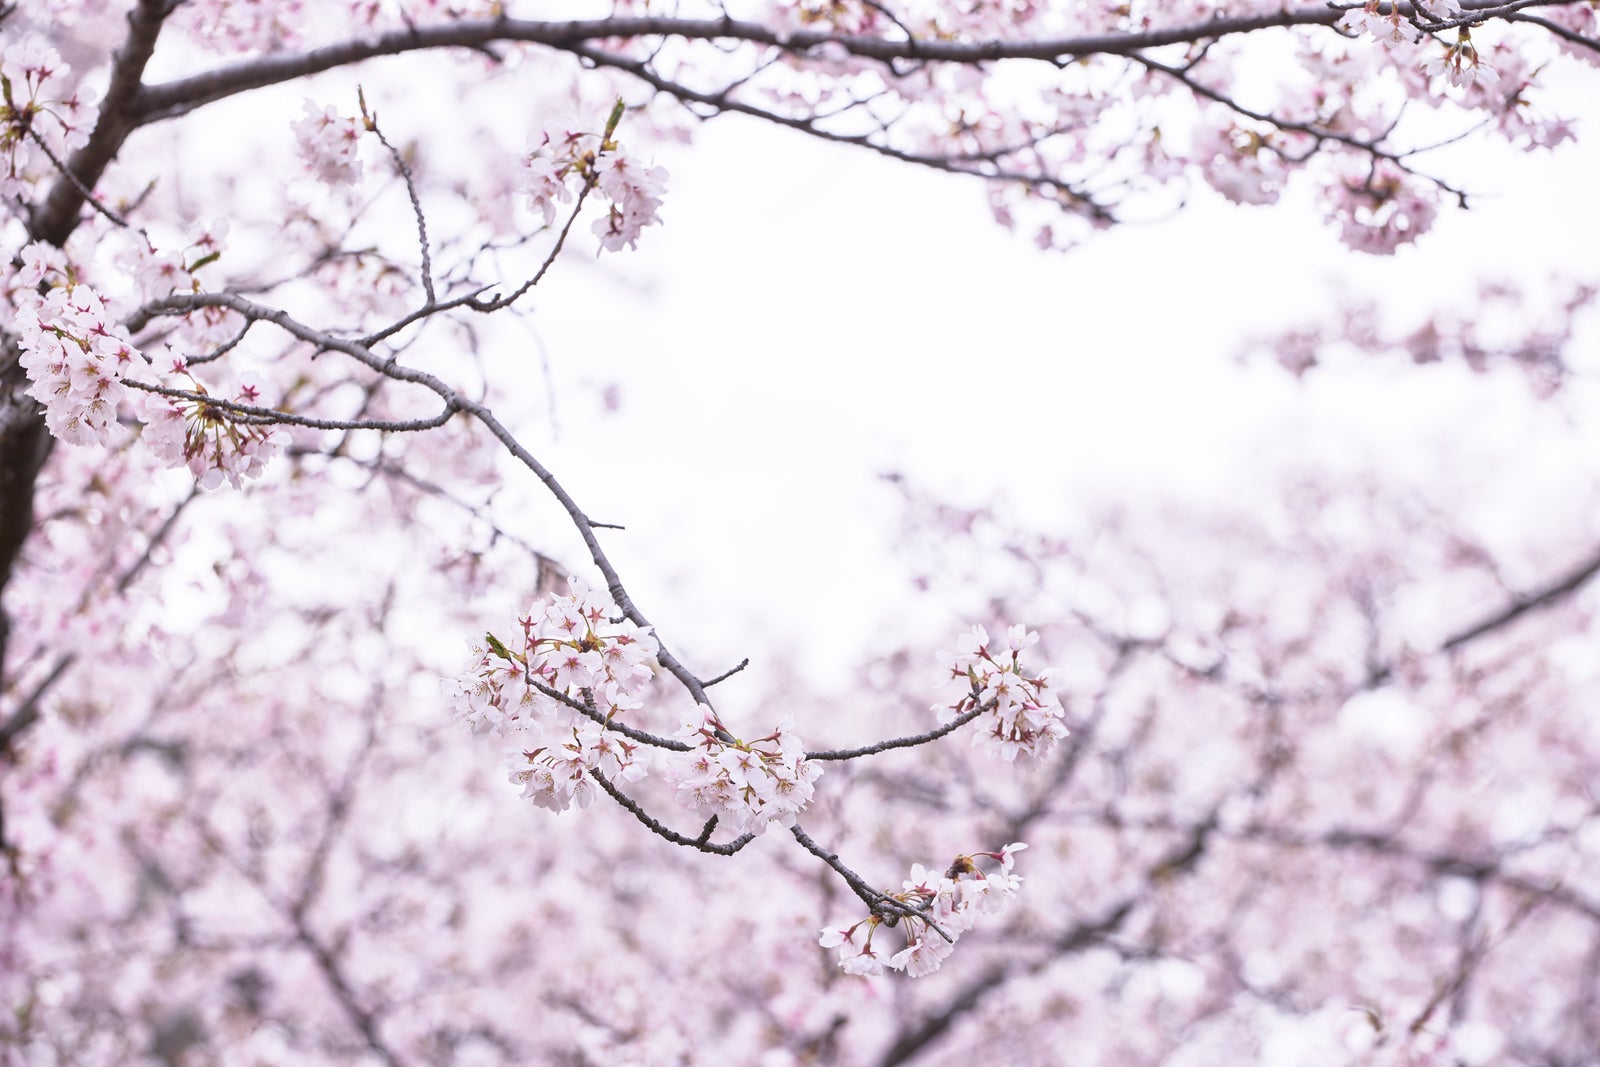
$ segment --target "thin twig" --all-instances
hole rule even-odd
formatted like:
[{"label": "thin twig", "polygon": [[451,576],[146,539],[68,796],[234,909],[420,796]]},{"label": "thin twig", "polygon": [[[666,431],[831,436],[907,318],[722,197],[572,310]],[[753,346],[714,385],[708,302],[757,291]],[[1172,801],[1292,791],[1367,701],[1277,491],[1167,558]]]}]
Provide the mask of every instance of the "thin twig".
[{"label": "thin twig", "polygon": [[708,843],[709,834],[715,823],[714,819],[709,822],[697,838],[690,838],[673,831],[646,813],[638,803],[624,794],[597,768],[590,770],[590,774],[614,800],[634,815],[640,822],[654,833],[670,842],[706,853],[731,856],[741,850],[755,838],[756,834],[746,833],[720,846]]}]

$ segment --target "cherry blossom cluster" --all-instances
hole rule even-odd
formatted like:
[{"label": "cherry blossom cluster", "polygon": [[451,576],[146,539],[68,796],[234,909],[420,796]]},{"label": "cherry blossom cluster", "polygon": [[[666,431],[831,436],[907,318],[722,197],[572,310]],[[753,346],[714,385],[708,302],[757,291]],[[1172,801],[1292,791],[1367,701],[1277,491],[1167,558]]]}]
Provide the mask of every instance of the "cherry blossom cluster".
[{"label": "cherry blossom cluster", "polygon": [[362,165],[357,155],[361,138],[366,129],[365,121],[359,118],[339,115],[331,105],[320,109],[309,99],[304,102],[304,115],[292,123],[297,152],[310,173],[318,180],[331,185],[346,185],[356,183],[362,176]]},{"label": "cherry blossom cluster", "polygon": [[1477,84],[1492,87],[1498,80],[1498,74],[1494,69],[1481,63],[1478,51],[1472,43],[1468,29],[1464,26],[1459,29],[1456,42],[1443,46],[1443,52],[1434,52],[1423,62],[1423,70],[1432,77],[1442,76],[1451,85],[1464,88]]},{"label": "cherry blossom cluster", "polygon": [[202,268],[219,260],[225,250],[229,226],[226,220],[220,219],[192,228],[186,246],[180,251],[159,247],[142,231],[137,240],[118,256],[118,265],[131,276],[143,299],[160,299],[175,292],[198,293],[205,289],[197,274]]},{"label": "cherry blossom cluster", "polygon": [[[916,978],[936,971],[953,951],[957,938],[975,925],[980,916],[1000,914],[1020,887],[1021,877],[1013,873],[1016,854],[1028,847],[1021,842],[1005,845],[1000,851],[958,856],[942,875],[935,875],[920,864],[914,864],[901,892],[888,895],[891,899],[914,910],[914,915],[886,909],[846,927],[824,929],[818,943],[824,948],[839,948],[839,966],[847,973],[866,976],[882,974],[887,967]],[[905,935],[905,946],[886,958],[873,941],[880,927],[901,927]],[[981,856],[1000,862],[999,870],[984,872],[976,862]]]},{"label": "cherry blossom cluster", "polygon": [[985,629],[980,624],[958,640],[956,653],[939,652],[939,661],[955,699],[933,707],[945,723],[977,709],[983,709],[974,743],[1009,762],[1018,758],[1039,759],[1046,755],[1057,741],[1067,735],[1062,708],[1054,692],[1049,668],[1032,675],[1021,666],[1020,654],[1038,641],[1038,634],[1019,625],[1010,627],[1004,646],[994,645]]},{"label": "cherry blossom cluster", "polygon": [[546,722],[528,722],[516,735],[522,743],[505,757],[510,783],[523,787],[521,795],[540,807],[559,812],[574,806],[586,808],[600,789],[590,772],[594,771],[632,781],[646,776],[648,761],[638,757],[638,746],[599,724],[561,708]]},{"label": "cherry blossom cluster", "polygon": [[[1435,0],[1410,18],[1402,15],[1399,4],[1369,0],[1362,7],[1349,10],[1341,18],[1338,25],[1343,31],[1356,35],[1370,35],[1392,50],[1408,49],[1428,35],[1416,25],[1423,17],[1445,20],[1461,18],[1462,11],[1458,0]],[[1456,42],[1449,44],[1440,43],[1444,52],[1431,51],[1421,61],[1421,68],[1431,77],[1443,76],[1450,85],[1465,88],[1474,84],[1493,85],[1498,79],[1496,71],[1482,64],[1465,25],[1458,27]]]},{"label": "cherry blossom cluster", "polygon": [[[79,281],[64,255],[53,247],[36,241],[21,250],[22,267],[13,277],[11,297],[18,308],[15,322],[21,351],[20,362],[31,381],[27,393],[44,406],[47,425],[54,437],[76,445],[107,444],[116,420],[117,406],[127,392],[122,378],[142,358],[123,327],[113,321],[95,290]],[[42,296],[35,288],[39,286],[49,286]]]},{"label": "cherry blossom cluster", "polygon": [[[175,360],[168,373],[189,396],[171,396],[152,392],[145,395],[140,412],[144,427],[142,439],[160,461],[169,467],[187,466],[203,489],[215,489],[225,480],[237,490],[245,478],[257,478],[288,441],[287,432],[266,422],[255,422],[208,399],[208,391],[182,360]],[[235,404],[251,407],[261,407],[261,387],[252,375],[245,375],[231,400]]]},{"label": "cherry blossom cluster", "polygon": [[[179,251],[157,246],[144,231],[116,259],[117,265],[134,283],[142,300],[158,300],[176,293],[201,293],[207,288],[199,277],[199,271],[223,257],[229,227],[225,219],[218,219],[191,227],[186,244]],[[185,342],[200,348],[208,348],[231,340],[241,329],[241,320],[235,312],[220,306],[204,306],[187,312],[180,320],[179,337]]]},{"label": "cherry blossom cluster", "polygon": [[1404,170],[1392,160],[1380,159],[1372,163],[1353,158],[1341,159],[1345,171],[1342,180],[1330,188],[1326,210],[1330,219],[1340,227],[1342,240],[1352,248],[1376,254],[1391,254],[1399,245],[1412,240],[1430,227],[1438,212],[1438,193],[1436,188]]},{"label": "cherry blossom cluster", "polygon": [[751,742],[732,738],[709,706],[701,705],[675,736],[693,747],[688,753],[674,753],[667,763],[666,774],[677,786],[677,800],[685,807],[728,823],[740,833],[760,833],[772,821],[788,827],[813,796],[813,783],[821,773],[821,766],[805,758],[803,745],[793,731],[793,721],[786,716],[773,732]]},{"label": "cherry blossom cluster", "polygon": [[571,708],[565,701],[577,701],[608,719],[641,706],[639,695],[654,675],[658,645],[651,632],[625,618],[609,595],[572,576],[569,593],[536,602],[519,621],[522,639],[514,649],[489,633],[485,647],[475,649],[476,659],[464,676],[446,682],[456,717],[476,732],[504,733],[544,713]]},{"label": "cherry blossom cluster", "polygon": [[39,142],[59,159],[86,142],[94,120],[93,108],[85,101],[82,91],[74,90],[58,96],[53,81],[60,85],[70,69],[55,49],[38,37],[29,36],[9,45],[0,56],[0,147],[0,194],[8,198],[21,193],[20,183],[54,166],[40,150]]},{"label": "cherry blossom cluster", "polygon": [[658,645],[649,631],[624,618],[610,596],[571,577],[569,594],[537,602],[519,621],[523,636],[514,649],[490,633],[465,675],[445,681],[456,719],[475,731],[495,734],[512,746],[507,758],[509,777],[535,804],[557,811],[588,804],[596,787],[588,772],[597,771],[633,780],[646,774],[648,763],[637,755],[637,746],[577,710],[582,708],[608,721],[641,705],[640,694],[653,675]]},{"label": "cherry blossom cluster", "polygon": [[667,175],[663,167],[642,165],[627,155],[613,137],[622,113],[620,100],[601,135],[569,131],[543,135],[540,145],[523,161],[523,182],[532,208],[550,225],[555,222],[558,202],[571,202],[574,186],[596,189],[609,203],[606,214],[591,227],[606,252],[636,247],[642,228],[657,223]]}]

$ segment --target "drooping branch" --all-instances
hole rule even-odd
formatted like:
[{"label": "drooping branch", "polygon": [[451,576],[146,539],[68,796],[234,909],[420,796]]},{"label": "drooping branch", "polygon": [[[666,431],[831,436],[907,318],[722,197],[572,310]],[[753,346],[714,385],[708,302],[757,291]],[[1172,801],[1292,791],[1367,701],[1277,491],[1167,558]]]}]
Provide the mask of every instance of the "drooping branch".
[{"label": "drooping branch", "polygon": [[662,76],[644,61],[614,55],[595,48],[580,45],[571,51],[597,65],[620,70],[685,103],[699,103],[719,112],[744,115],[823,140],[865,149],[896,161],[945,172],[1031,186],[1080,205],[1088,216],[1108,221],[1113,218],[1110,208],[1096,200],[1089,192],[1059,178],[1040,172],[1027,172],[995,165],[986,157],[970,159],[955,155],[936,155],[908,151],[874,140],[870,134],[846,134],[828,130],[819,124],[819,116],[788,116],[735,99],[731,89],[712,92],[697,90]]},{"label": "drooping branch", "polygon": [[[1415,149],[1395,150],[1384,147],[1383,143],[1393,130],[1384,130],[1377,136],[1362,138],[1338,131],[1325,124],[1296,121],[1246,107],[1229,95],[1205,84],[1195,77],[1190,67],[1163,63],[1145,56],[1137,56],[1134,60],[1146,69],[1170,78],[1199,98],[1212,101],[1243,117],[1286,132],[1303,134],[1320,148],[1325,141],[1340,144],[1376,158],[1389,161],[1408,173],[1417,174],[1406,160],[1417,153]],[[1442,191],[1451,194],[1464,208],[1467,204],[1467,192],[1431,175],[1419,175]]]},{"label": "drooping branch", "polygon": [[[842,862],[837,853],[829,850],[817,843],[797,822],[789,828],[792,836],[809,853],[821,860],[837,873],[874,914],[929,919],[926,913],[874,888],[853,870]],[[932,921],[928,919],[931,928],[938,930]]]},{"label": "drooping branch", "polygon": [[[145,305],[135,323],[146,323],[155,317],[181,315],[210,306],[231,309],[249,320],[265,322],[321,350],[346,355],[383,377],[424,387],[444,402],[447,410],[464,412],[476,420],[555,497],[579,533],[596,567],[601,571],[613,600],[630,620],[642,628],[656,630],[632,600],[598,538],[597,527],[548,468],[535,457],[483,402],[467,397],[436,376],[385,357],[358,342],[312,328],[286,313],[231,292],[172,295]],[[657,634],[659,660],[684,686],[697,703],[710,704],[701,681],[672,654]]]}]

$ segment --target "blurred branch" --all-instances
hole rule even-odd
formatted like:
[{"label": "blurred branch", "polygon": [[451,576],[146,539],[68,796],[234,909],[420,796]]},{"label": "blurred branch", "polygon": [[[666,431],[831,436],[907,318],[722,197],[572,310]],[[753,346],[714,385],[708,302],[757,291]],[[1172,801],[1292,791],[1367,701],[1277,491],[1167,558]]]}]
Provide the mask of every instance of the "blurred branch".
[{"label": "blurred branch", "polygon": [[1450,637],[1441,646],[1441,651],[1452,651],[1463,645],[1507,626],[1528,612],[1551,606],[1577,591],[1600,572],[1600,551],[1596,553],[1550,584],[1534,592],[1515,597],[1507,606]]}]

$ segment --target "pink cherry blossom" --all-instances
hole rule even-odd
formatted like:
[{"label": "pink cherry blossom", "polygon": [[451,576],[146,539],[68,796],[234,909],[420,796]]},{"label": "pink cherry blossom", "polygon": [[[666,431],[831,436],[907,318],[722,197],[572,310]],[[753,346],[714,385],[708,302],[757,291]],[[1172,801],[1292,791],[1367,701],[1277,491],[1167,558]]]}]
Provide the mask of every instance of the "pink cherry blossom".
[{"label": "pink cherry blossom", "polygon": [[[537,4],[523,0],[20,0],[0,5],[0,1058],[3,1064],[946,1064],[1588,1064],[1594,1057],[1600,853],[1595,491],[1591,280],[1524,277],[1543,244],[1589,245],[1586,198],[1564,193],[1567,225],[1501,249],[1489,235],[1547,202],[1590,130],[1600,19],[1593,2],[870,2]],[[873,584],[787,595],[768,560],[708,549],[700,520],[771,523],[734,474],[733,451],[765,456],[759,476],[840,525],[868,514],[830,477],[822,493],[749,435],[792,407],[811,417],[788,451],[826,475],[858,401],[893,425],[926,396],[963,402],[923,428],[978,474],[956,496],[919,448],[883,483],[901,536],[880,559],[779,558],[794,574],[870,572]],[[1098,255],[1103,233],[1131,225],[1118,269],[1077,271],[1044,301],[984,297],[995,255]],[[1154,501],[1119,475],[1140,444],[1161,479],[1183,481],[1197,424],[1260,432],[1227,470]],[[705,306],[685,339],[624,297],[663,280]],[[1243,321],[1270,332],[1249,397],[1214,352]],[[1174,417],[1089,442],[1074,421],[1168,397]],[[977,249],[957,221],[977,203],[1016,235],[1008,253]],[[735,587],[745,606],[727,617],[674,561]],[[1056,372],[1079,363],[1132,370],[1143,394]],[[623,394],[673,408],[668,432],[634,425]],[[781,308],[735,338],[744,300],[765,291]],[[707,445],[686,468],[672,434],[709,419]],[[825,263],[786,240],[844,224]],[[929,381],[877,379],[903,346]],[[1330,309],[1325,321],[1285,326],[1296,298]],[[732,254],[656,261],[732,235]],[[1147,330],[1177,322],[1180,365]],[[893,259],[908,220],[923,264]],[[730,346],[744,355],[732,373],[699,362]],[[1110,307],[1127,311],[1108,345],[1094,331]],[[637,492],[683,504],[683,514],[635,506]],[[1196,241],[1168,223],[1195,205]]]},{"label": "pink cherry blossom", "polygon": [[350,185],[360,180],[364,166],[358,157],[363,131],[360,119],[339,115],[332,106],[319,107],[309,99],[303,102],[303,116],[292,123],[297,151],[308,170],[316,179],[331,185]]}]

